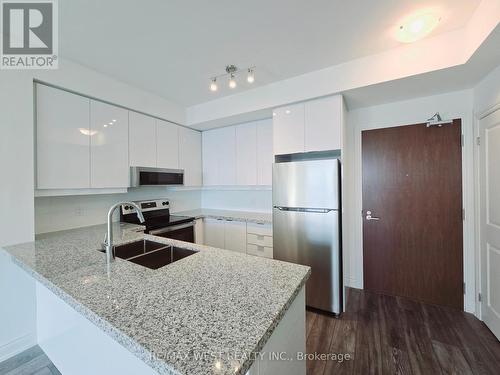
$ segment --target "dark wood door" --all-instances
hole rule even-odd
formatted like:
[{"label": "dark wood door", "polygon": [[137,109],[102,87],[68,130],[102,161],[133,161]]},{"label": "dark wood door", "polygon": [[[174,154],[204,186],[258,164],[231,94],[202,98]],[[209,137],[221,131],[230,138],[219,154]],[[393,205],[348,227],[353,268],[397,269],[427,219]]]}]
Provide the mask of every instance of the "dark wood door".
[{"label": "dark wood door", "polygon": [[[452,124],[428,127],[424,124],[420,124],[373,130],[362,131],[363,221],[364,286],[368,290],[391,295],[403,296],[419,301],[463,309],[463,251],[462,196],[461,127],[461,120],[454,120]],[[367,211],[371,211],[373,220],[367,218]]]}]

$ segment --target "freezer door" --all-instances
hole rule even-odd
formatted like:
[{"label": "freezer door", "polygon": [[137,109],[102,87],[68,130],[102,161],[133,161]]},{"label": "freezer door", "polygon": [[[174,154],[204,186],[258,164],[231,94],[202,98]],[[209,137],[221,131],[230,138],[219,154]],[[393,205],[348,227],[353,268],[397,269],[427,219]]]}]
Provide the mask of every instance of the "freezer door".
[{"label": "freezer door", "polygon": [[312,274],[306,285],[306,305],[339,314],[342,308],[341,303],[342,298],[341,285],[341,261],[339,227],[339,212],[335,210],[324,212],[308,212],[279,209],[275,208],[273,212],[273,250],[275,259],[310,266],[312,270]]},{"label": "freezer door", "polygon": [[301,161],[299,162],[277,163],[273,164],[273,206],[290,207],[315,208],[322,208],[339,209],[339,162],[336,158],[328,160]]}]

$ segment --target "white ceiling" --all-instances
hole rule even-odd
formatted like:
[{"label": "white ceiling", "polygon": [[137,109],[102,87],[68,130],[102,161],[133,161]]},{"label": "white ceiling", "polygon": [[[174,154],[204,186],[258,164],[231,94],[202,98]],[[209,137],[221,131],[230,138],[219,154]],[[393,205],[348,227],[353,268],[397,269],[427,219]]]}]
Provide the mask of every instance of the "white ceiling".
[{"label": "white ceiling", "polygon": [[210,76],[222,73],[225,65],[234,64],[242,68],[256,64],[256,81],[251,87],[267,84],[393,48],[400,44],[391,36],[401,18],[415,11],[429,8],[441,15],[442,20],[432,36],[458,28],[467,22],[481,0],[379,0],[375,1],[359,0],[255,0],[251,1],[207,0],[188,1],[184,0],[73,0],[59,2],[60,36],[60,55],[185,106],[201,103],[246,89],[250,86],[242,79],[235,91],[223,86],[216,94],[208,90]]}]

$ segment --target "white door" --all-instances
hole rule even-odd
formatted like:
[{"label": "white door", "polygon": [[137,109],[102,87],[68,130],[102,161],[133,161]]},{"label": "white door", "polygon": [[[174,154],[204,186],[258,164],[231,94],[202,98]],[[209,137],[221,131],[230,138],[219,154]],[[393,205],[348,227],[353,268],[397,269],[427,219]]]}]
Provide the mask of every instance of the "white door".
[{"label": "white door", "polygon": [[225,249],[231,250],[243,253],[246,253],[247,241],[247,233],[246,222],[243,222],[227,220],[225,222]]},{"label": "white door", "polygon": [[204,239],[205,245],[214,247],[219,248],[225,248],[225,234],[224,219],[203,218],[204,229],[203,227]]},{"label": "white door", "polygon": [[128,111],[118,107],[97,101],[91,100],[90,107],[90,131],[92,135],[90,138],[91,146],[90,151],[91,169],[91,188],[123,188],[129,186],[128,142]]},{"label": "white door", "polygon": [[294,105],[278,108],[273,111],[273,149],[274,155],[297,153],[304,152],[304,134],[305,128],[304,107],[304,103],[300,103]]},{"label": "white door", "polygon": [[236,126],[236,181],[237,185],[257,185],[257,127],[255,122],[248,123]]},{"label": "white door", "polygon": [[482,320],[500,340],[500,192],[500,109],[493,113],[480,120],[479,124],[480,140],[479,150],[480,154],[480,190],[481,262]]},{"label": "white door", "polygon": [[182,127],[179,127],[179,168],[184,170],[184,186],[202,186],[202,147],[201,132]]},{"label": "white door", "polygon": [[130,166],[149,167],[156,167],[156,119],[133,111],[129,111],[129,162]]},{"label": "white door", "polygon": [[62,189],[89,188],[90,184],[90,138],[94,136],[90,131],[89,106],[89,99],[69,92],[38,84],[37,89],[37,161],[37,189]]},{"label": "white door", "polygon": [[179,167],[179,137],[178,126],[169,122],[161,120],[157,120],[157,168],[178,169]]},{"label": "white door", "polygon": [[274,160],[273,153],[273,135],[272,120],[260,120],[257,125],[257,185],[272,185],[272,165]]}]

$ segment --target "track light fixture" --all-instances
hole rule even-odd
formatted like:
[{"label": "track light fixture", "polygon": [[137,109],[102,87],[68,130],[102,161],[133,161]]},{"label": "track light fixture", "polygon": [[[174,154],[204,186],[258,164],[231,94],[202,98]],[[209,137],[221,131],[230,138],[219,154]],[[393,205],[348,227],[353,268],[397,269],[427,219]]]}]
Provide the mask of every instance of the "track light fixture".
[{"label": "track light fixture", "polygon": [[237,75],[245,70],[247,73],[247,82],[251,84],[255,82],[255,66],[249,68],[243,69],[239,69],[234,65],[227,65],[225,68],[226,73],[216,76],[212,77],[210,87],[210,91],[214,92],[218,90],[217,80],[222,78],[229,77],[228,84],[229,88],[233,89],[237,87]]},{"label": "track light fixture", "polygon": [[217,79],[215,78],[213,78],[210,86],[210,90],[214,92],[217,91],[218,88],[217,83]]}]

